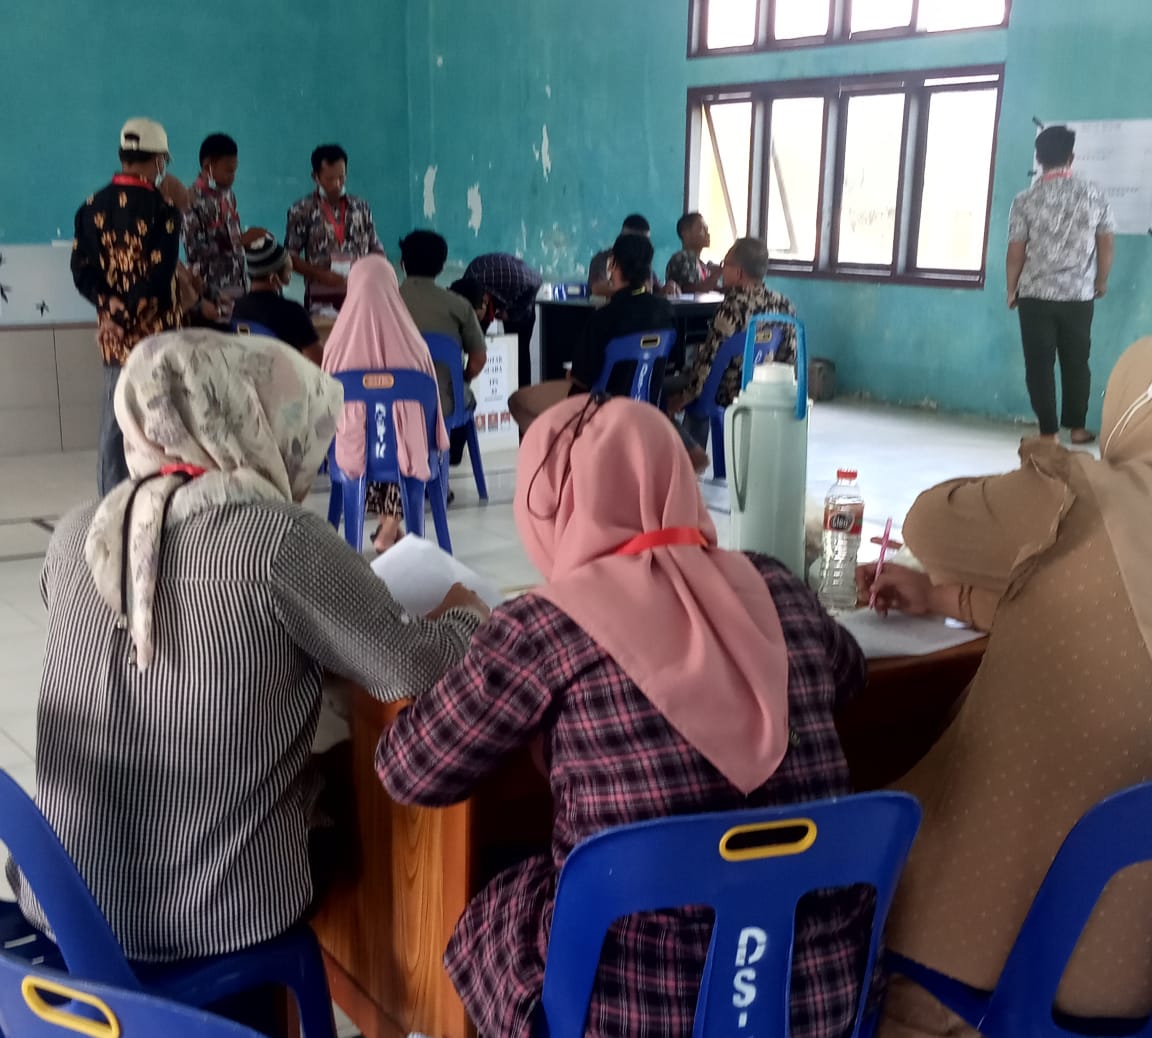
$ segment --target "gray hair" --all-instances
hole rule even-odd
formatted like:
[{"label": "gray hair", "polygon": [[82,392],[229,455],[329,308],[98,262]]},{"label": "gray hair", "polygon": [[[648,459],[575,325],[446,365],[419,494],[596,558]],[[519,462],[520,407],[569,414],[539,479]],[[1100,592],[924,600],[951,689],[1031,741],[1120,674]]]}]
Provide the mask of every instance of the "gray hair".
[{"label": "gray hair", "polygon": [[761,239],[746,237],[737,240],[731,248],[731,261],[752,279],[763,280],[768,272],[769,256],[766,244]]}]

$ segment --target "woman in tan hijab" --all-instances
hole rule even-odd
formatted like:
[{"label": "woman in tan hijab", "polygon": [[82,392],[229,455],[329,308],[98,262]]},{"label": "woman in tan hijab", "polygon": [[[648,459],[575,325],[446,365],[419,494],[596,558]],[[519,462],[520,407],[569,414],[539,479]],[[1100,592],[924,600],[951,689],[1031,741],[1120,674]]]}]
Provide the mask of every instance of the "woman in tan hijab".
[{"label": "woman in tan hijab", "polygon": [[[1146,337],[1127,350],[1114,369],[1104,400],[1101,460],[1039,440],[1022,444],[1020,469],[1002,476],[951,481],[921,494],[903,527],[907,543],[928,574],[887,567],[877,586],[879,607],[963,617],[992,632],[987,652],[957,719],[928,756],[898,784],[921,799],[925,817],[889,921],[889,947],[980,990],[994,987],[1031,902],[1061,843],[1081,814],[1110,794],[1152,777],[1152,340]],[[1056,1004],[1061,1011],[1080,1017],[1138,1018],[1152,1012],[1152,868],[1139,866],[1126,871],[1107,888],[1063,978]],[[914,983],[895,978],[885,1008],[880,1038],[974,1033]],[[860,572],[861,590],[871,591],[871,576]]]}]

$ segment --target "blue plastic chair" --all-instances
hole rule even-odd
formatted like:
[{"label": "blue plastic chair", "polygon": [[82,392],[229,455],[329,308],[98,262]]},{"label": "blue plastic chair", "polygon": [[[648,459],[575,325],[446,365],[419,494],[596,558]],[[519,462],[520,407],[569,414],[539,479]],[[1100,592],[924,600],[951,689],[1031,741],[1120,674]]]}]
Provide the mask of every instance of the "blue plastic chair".
[{"label": "blue plastic chair", "polygon": [[79,1034],[95,1038],[153,1038],[157,1035],[169,1035],[173,1038],[260,1038],[258,1032],[215,1015],[168,1000],[130,990],[77,980],[67,974],[31,967],[22,959],[0,951],[0,1034],[14,1038],[65,1038]]},{"label": "blue plastic chair", "polygon": [[612,339],[607,346],[604,366],[596,383],[590,388],[594,392],[606,392],[614,368],[619,364],[634,363],[635,369],[629,397],[637,401],[659,405],[663,387],[658,383],[653,394],[652,377],[657,360],[667,360],[678,333],[675,329],[658,330]]},{"label": "blue plastic chair", "polygon": [[[614,922],[633,913],[671,910],[686,906],[710,906],[716,914],[697,1005],[693,1035],[788,1035],[789,995],[795,917],[798,902],[811,891],[867,883],[876,889],[876,907],[865,978],[871,976],[881,933],[898,878],[919,825],[920,807],[912,797],[895,793],[880,793],[773,808],[671,818],[608,830],[583,842],[568,856],[559,880],[543,985],[541,1034],[553,1038],[582,1038],[604,937]],[[863,984],[854,1035],[859,1033],[870,984]]]},{"label": "blue plastic chair", "polygon": [[242,335],[249,335],[279,339],[278,335],[265,325],[253,321],[233,319],[230,324],[232,330],[235,334]]},{"label": "blue plastic chair", "polygon": [[[343,384],[345,403],[360,402],[366,406],[366,472],[358,478],[347,477],[338,467],[334,443],[329,452],[329,470],[332,483],[328,519],[338,529],[343,514],[345,541],[358,552],[363,551],[363,531],[367,486],[371,482],[400,484],[404,517],[408,532],[424,536],[424,503],[426,495],[430,501],[439,545],[446,553],[452,551],[447,519],[447,454],[437,448],[438,385],[431,375],[412,370],[377,371],[353,370],[334,375]],[[403,475],[399,467],[396,432],[392,415],[395,404],[409,400],[422,406],[426,420],[431,478],[428,483]]]},{"label": "blue plastic chair", "polygon": [[[265,943],[233,953],[169,964],[130,964],[106,920],[68,854],[35,803],[6,772],[0,771],[0,841],[8,848],[38,900],[54,932],[56,944],[33,932],[33,939],[20,946],[17,955],[28,963],[43,959],[50,968],[57,965],[84,981],[155,995],[200,1008],[271,984],[289,989],[296,999],[304,1038],[335,1038],[329,989],[319,947],[310,929],[302,924]],[[7,937],[32,931],[13,902],[0,902],[0,927]]]},{"label": "blue plastic chair", "polygon": [[[1152,783],[1145,783],[1108,797],[1087,812],[1068,834],[1037,892],[994,990],[987,993],[893,952],[886,957],[890,970],[912,979],[988,1038],[1078,1038],[1086,1033],[1115,1033],[1115,1026],[1097,1028],[1092,1021],[1079,1021],[1076,1027],[1071,1019],[1054,1014],[1054,1002],[1063,973],[1100,897],[1111,878],[1127,866],[1152,860]],[[1126,1033],[1146,1038],[1152,1034],[1152,1020]]]},{"label": "blue plastic chair", "polygon": [[[709,419],[713,461],[713,474],[716,479],[726,479],[726,465],[724,448],[724,419],[726,408],[717,402],[717,396],[724,375],[736,359],[745,355],[748,343],[752,342],[753,364],[744,364],[744,371],[750,373],[754,367],[774,355],[783,342],[784,325],[771,319],[778,315],[758,315],[752,318],[747,329],[733,334],[720,345],[700,396],[684,410],[686,414],[695,418]],[[771,324],[770,339],[759,342],[759,328],[766,324]]]},{"label": "blue plastic chair", "polygon": [[484,501],[488,501],[488,495],[474,413],[465,407],[464,372],[462,346],[446,334],[424,333],[424,338],[435,363],[444,365],[450,372],[455,409],[451,415],[444,414],[445,425],[449,432],[459,428],[466,429],[468,451],[479,498]]}]

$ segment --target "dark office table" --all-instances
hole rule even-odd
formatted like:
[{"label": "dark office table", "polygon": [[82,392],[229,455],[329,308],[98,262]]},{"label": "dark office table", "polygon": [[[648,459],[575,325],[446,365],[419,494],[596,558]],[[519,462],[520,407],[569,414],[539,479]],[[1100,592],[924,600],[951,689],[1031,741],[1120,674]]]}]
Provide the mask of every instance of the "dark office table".
[{"label": "dark office table", "polygon": [[[542,381],[565,378],[564,364],[573,361],[577,345],[582,339],[587,322],[597,306],[593,301],[584,299],[538,302]],[[678,336],[669,361],[673,370],[682,368],[694,348],[704,341],[713,317],[723,297],[719,292],[669,300],[676,315]]]}]

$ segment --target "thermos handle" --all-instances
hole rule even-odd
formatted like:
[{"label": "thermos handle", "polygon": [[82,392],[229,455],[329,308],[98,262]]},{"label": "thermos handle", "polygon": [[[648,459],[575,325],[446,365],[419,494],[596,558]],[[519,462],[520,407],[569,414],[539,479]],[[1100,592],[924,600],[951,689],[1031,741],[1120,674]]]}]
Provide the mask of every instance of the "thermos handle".
[{"label": "thermos handle", "polygon": [[761,324],[792,325],[796,330],[796,363],[797,385],[796,419],[803,422],[807,416],[808,394],[808,355],[804,323],[789,315],[781,313],[767,313],[753,316],[748,324],[743,362],[742,388],[746,388],[752,378],[756,348],[757,331]]},{"label": "thermos handle", "polygon": [[732,436],[733,454],[731,472],[738,508],[743,512],[746,502],[747,482],[741,483],[741,472],[743,459],[747,457],[748,452],[740,439],[739,430],[741,416],[747,416],[751,413],[749,407],[737,403],[733,405],[732,420]]}]

